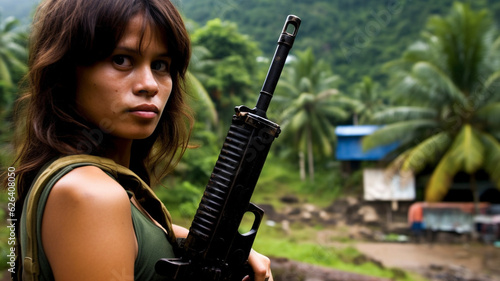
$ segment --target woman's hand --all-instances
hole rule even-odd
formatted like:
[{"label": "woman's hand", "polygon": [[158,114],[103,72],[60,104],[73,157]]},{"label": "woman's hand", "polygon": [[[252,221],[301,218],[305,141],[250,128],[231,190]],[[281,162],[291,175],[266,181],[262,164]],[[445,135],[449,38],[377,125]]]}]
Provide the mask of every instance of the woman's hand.
[{"label": "woman's hand", "polygon": [[[252,249],[249,256],[248,261],[254,272],[254,277],[255,275],[254,281],[273,281],[271,270],[271,266],[270,268],[271,263],[269,258],[257,252]],[[173,224],[173,230],[177,238],[183,238],[187,237],[189,230],[183,227]],[[242,281],[246,281],[250,279],[247,275]]]},{"label": "woman's hand", "polygon": [[[255,277],[254,281],[273,281],[273,279],[271,269],[271,262],[269,258],[257,252],[252,249],[248,259],[249,264],[250,264],[254,271],[254,275]],[[249,277],[246,277],[242,280],[245,281],[249,280]]]}]

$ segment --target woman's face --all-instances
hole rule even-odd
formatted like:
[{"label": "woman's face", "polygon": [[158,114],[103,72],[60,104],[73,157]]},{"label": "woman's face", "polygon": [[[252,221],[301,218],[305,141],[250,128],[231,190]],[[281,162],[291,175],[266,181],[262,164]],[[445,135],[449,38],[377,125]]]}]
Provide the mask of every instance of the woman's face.
[{"label": "woman's face", "polygon": [[[143,16],[137,15],[129,22],[122,37],[113,52],[109,57],[90,66],[77,67],[77,79],[76,102],[78,111],[89,121],[114,137],[120,139],[142,139],[151,135],[156,128],[172,90],[172,81],[169,70],[171,60],[166,46],[155,30],[148,27],[142,35]],[[143,41],[139,47],[141,37]]]}]

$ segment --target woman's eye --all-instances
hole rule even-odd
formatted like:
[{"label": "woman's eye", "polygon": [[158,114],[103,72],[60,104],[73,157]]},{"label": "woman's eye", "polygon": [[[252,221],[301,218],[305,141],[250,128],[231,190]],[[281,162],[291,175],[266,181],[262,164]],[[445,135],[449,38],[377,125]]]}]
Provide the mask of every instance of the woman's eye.
[{"label": "woman's eye", "polygon": [[154,70],[162,72],[168,72],[169,70],[169,64],[165,61],[155,61],[151,64],[151,68]]},{"label": "woman's eye", "polygon": [[115,55],[117,56],[113,56],[112,60],[114,64],[115,64],[122,67],[127,67],[132,65],[130,58],[126,57],[128,56],[120,55]]}]

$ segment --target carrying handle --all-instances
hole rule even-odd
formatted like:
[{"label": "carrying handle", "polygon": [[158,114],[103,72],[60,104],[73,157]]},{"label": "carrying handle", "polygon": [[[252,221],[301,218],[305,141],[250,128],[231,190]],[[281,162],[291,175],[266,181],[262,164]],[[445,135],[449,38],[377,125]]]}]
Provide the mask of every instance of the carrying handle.
[{"label": "carrying handle", "polygon": [[[282,34],[285,34],[292,37],[293,39],[294,40],[298,32],[299,27],[301,23],[301,19],[298,17],[293,15],[289,15],[286,21],[282,31]],[[290,27],[291,24],[293,26],[293,30],[291,30],[291,34],[289,31]]]}]

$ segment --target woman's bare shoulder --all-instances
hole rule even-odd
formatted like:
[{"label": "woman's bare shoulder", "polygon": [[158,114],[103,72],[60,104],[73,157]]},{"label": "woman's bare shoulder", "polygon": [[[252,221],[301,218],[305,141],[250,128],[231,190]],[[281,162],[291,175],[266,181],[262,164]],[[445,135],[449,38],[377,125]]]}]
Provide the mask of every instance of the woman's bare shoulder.
[{"label": "woman's bare shoulder", "polygon": [[92,224],[92,220],[96,219],[103,222],[112,222],[130,220],[131,214],[130,200],[124,188],[116,181],[99,168],[92,166],[83,166],[75,169],[65,175],[55,183],[48,197],[44,213],[44,217],[43,226],[55,223],[51,226],[63,227],[57,221],[67,221]]},{"label": "woman's bare shoulder", "polygon": [[92,202],[97,203],[116,204],[123,203],[129,204],[128,196],[124,188],[115,180],[99,168],[94,166],[84,166],[75,169],[65,175],[54,184],[50,197],[60,197],[69,203],[69,202],[76,203],[83,201],[90,203]]}]

